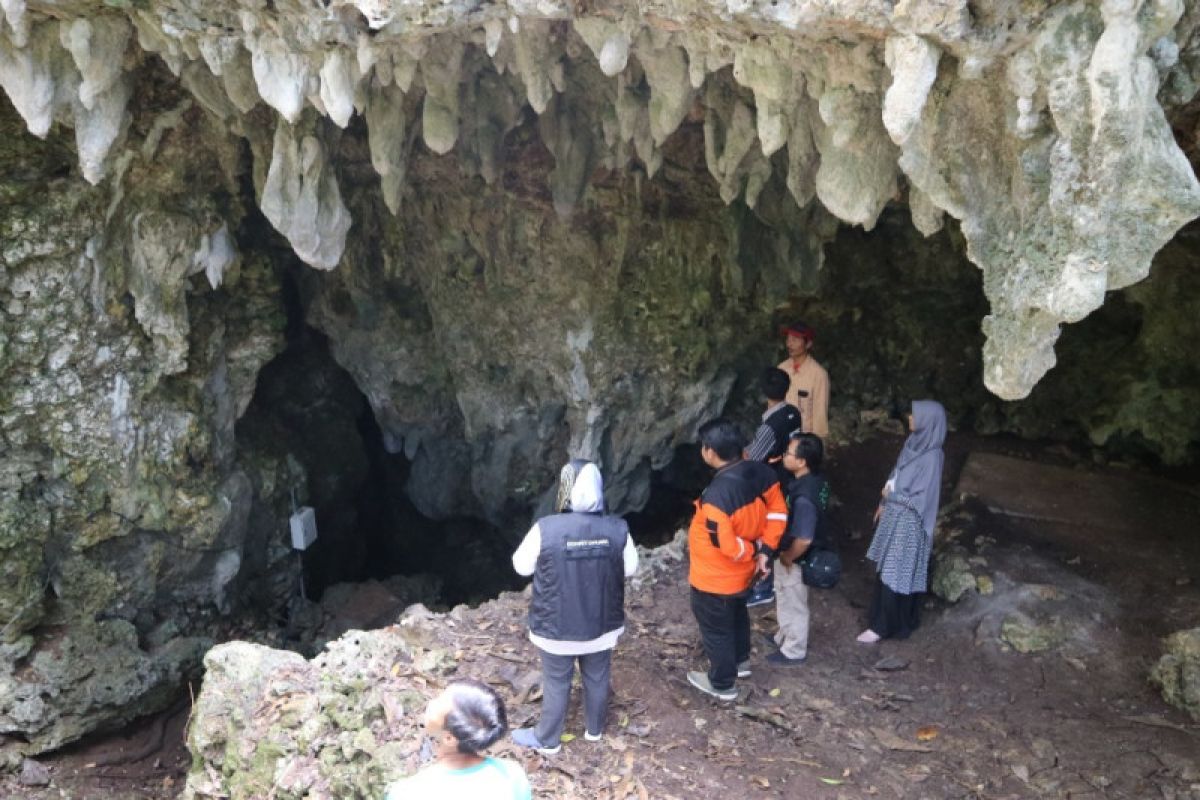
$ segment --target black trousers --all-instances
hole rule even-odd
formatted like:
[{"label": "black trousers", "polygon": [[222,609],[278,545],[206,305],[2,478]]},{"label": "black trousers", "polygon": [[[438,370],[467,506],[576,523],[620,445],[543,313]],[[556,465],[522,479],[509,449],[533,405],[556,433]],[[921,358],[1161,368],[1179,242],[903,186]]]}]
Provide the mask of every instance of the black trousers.
[{"label": "black trousers", "polygon": [[733,686],[737,675],[737,664],[749,659],[751,650],[750,633],[750,623],[745,594],[732,596],[716,595],[701,591],[693,587],[691,591],[691,606],[700,630],[704,651],[710,662],[708,676],[713,688],[723,690]]},{"label": "black trousers", "polygon": [[868,615],[868,627],[882,638],[906,639],[919,627],[919,609],[921,596],[917,594],[902,594],[894,592],[877,577],[875,591]]}]

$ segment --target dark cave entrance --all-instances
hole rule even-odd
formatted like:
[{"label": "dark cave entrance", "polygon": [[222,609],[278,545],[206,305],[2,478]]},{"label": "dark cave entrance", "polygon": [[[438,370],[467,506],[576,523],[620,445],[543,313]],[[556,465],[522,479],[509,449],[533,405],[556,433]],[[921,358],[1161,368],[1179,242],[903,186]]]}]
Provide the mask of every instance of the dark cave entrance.
[{"label": "dark cave entrance", "polygon": [[686,528],[693,512],[693,502],[711,479],[711,470],[701,461],[698,444],[685,444],[676,448],[671,461],[664,468],[651,472],[649,498],[643,509],[624,515],[634,539],[640,546],[655,547],[669,542],[680,528]]},{"label": "dark cave entrance", "polygon": [[333,589],[335,602],[352,605],[364,601],[355,584],[372,583],[377,602],[384,606],[389,595],[402,607],[418,601],[434,608],[481,602],[521,584],[509,565],[512,545],[493,524],[473,517],[432,519],[420,513],[405,491],[413,466],[403,453],[390,452],[369,402],[346,370],[336,363],[325,335],[305,324],[295,280],[285,274],[283,285],[289,323],[286,349],[260,371],[254,397],[236,429],[242,451],[292,465],[295,485],[275,488],[272,537],[290,547],[287,519],[294,506],[311,506],[316,512],[318,539],[300,556],[307,599],[320,602]]}]

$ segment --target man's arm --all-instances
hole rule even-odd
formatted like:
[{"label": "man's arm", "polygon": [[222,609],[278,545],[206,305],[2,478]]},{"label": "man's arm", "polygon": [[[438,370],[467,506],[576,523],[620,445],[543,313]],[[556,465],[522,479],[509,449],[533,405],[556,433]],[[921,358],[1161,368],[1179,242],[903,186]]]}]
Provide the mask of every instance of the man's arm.
[{"label": "man's arm", "polygon": [[824,439],[828,437],[829,432],[828,423],[828,411],[830,391],[828,373],[822,368],[816,375],[810,390],[812,405],[812,432]]},{"label": "man's arm", "polygon": [[539,525],[535,523],[531,528],[522,542],[512,557],[513,568],[520,576],[531,576],[535,572],[537,560],[541,549],[541,537]]},{"label": "man's arm", "polygon": [[766,509],[766,516],[762,538],[763,543],[772,550],[776,550],[787,527],[788,513],[787,505],[778,482],[773,482],[762,496]]},{"label": "man's arm", "polygon": [[809,549],[814,538],[818,516],[817,510],[807,498],[802,497],[797,499],[792,507],[787,536],[791,540],[789,545],[780,552],[779,558],[782,563],[789,566]]},{"label": "man's arm", "polygon": [[774,432],[769,425],[762,423],[757,429],[754,440],[747,449],[746,456],[747,460],[765,462],[775,442]]},{"label": "man's arm", "polygon": [[626,542],[623,551],[623,556],[624,576],[627,578],[633,576],[636,572],[639,561],[637,550],[631,535],[626,531]]}]

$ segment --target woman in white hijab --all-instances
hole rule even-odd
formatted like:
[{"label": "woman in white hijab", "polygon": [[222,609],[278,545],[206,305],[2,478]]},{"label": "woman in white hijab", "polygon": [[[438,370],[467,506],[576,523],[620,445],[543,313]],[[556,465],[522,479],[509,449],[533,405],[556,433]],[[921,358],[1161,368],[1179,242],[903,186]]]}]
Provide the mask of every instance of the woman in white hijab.
[{"label": "woman in white hijab", "polygon": [[867,557],[877,564],[876,590],[868,616],[868,627],[856,639],[862,643],[873,643],[885,638],[907,638],[919,625],[919,594],[927,590],[929,561],[940,498],[940,486],[944,458],[942,448],[946,433],[946,415],[942,404],[932,400],[914,401],[908,420],[911,431],[883,491],[883,499],[876,513],[877,526]]},{"label": "woman in white hijab", "polygon": [[[611,653],[624,629],[624,579],[636,571],[638,555],[624,519],[604,513],[603,485],[599,469],[591,462],[573,461],[562,470],[557,507],[561,512],[542,518],[534,524],[511,559],[518,574],[533,576],[529,616],[529,639],[539,650],[542,663],[542,714],[536,727],[514,730],[513,742],[551,756],[558,752],[569,703],[571,681],[578,661],[583,686],[585,726],[584,739],[598,741],[604,732],[610,689]],[[563,497],[570,498],[564,509]]]}]

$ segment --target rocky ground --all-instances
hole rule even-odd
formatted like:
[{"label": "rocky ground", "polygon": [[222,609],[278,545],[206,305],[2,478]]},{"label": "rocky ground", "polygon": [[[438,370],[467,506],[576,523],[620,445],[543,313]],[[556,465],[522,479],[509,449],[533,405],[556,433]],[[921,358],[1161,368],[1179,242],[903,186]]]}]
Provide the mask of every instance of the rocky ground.
[{"label": "rocky ground", "polygon": [[[900,440],[886,437],[840,449],[831,471],[840,504],[835,511],[848,573],[836,590],[812,592],[813,626],[808,664],[789,670],[767,667],[757,633],[754,672],[736,703],[724,706],[694,692],[682,676],[703,662],[688,607],[683,555],[677,543],[658,549],[629,598],[629,630],[617,651],[609,732],[601,744],[583,742],[576,709],[562,753],[550,759],[498,749],[525,762],[538,797],[553,798],[879,797],[980,798],[1057,797],[1200,798],[1200,727],[1164,702],[1146,679],[1168,633],[1196,624],[1200,598],[1200,542],[1189,530],[1093,528],[1006,517],[950,496],[968,449],[1008,450],[1029,456],[1028,446],[958,437],[948,453],[946,512],[941,526],[943,563],[964,562],[942,571],[962,592],[956,604],[930,598],[918,636],[867,648],[854,642],[869,595],[870,574],[861,559],[869,538],[869,508]],[[411,610],[400,625],[343,637],[315,661],[250,645],[230,645],[209,655],[209,683],[190,719],[196,766],[188,782],[189,797],[376,797],[393,770],[413,768],[420,760],[418,712],[425,699],[456,676],[478,676],[493,683],[509,701],[511,722],[524,725],[539,712],[534,651],[523,636],[524,596],[512,593],[472,610],[461,607],[445,618]],[[13,776],[0,783],[0,797],[163,798],[180,796],[189,759],[182,741],[187,704],[134,730],[44,761],[49,788],[22,787]],[[753,611],[757,632],[772,630],[773,610]],[[1040,460],[1071,461],[1068,452],[1042,452]],[[1081,482],[1096,470],[1075,464]],[[221,774],[239,764],[236,778]]]}]

